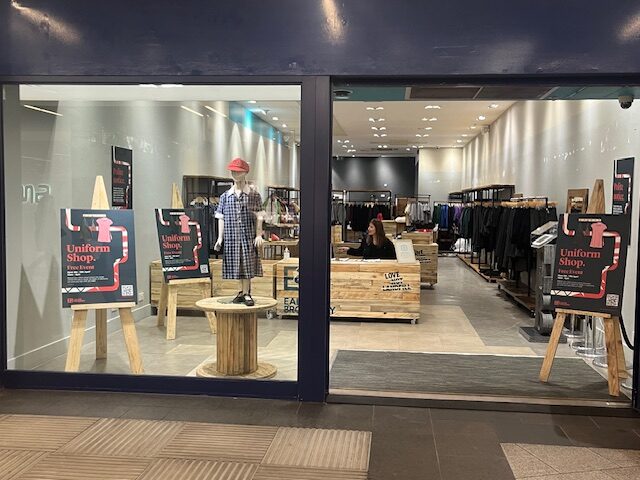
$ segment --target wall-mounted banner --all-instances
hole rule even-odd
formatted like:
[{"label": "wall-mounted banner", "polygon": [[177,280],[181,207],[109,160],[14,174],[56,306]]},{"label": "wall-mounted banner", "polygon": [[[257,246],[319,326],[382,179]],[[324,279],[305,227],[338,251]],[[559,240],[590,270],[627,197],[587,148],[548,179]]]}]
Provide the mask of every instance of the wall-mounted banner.
[{"label": "wall-mounted banner", "polygon": [[599,313],[604,313],[619,316],[621,312],[626,258],[630,224],[626,216],[605,214],[565,214],[560,216],[555,263],[555,274],[551,291],[554,307]]},{"label": "wall-mounted banner", "polygon": [[615,161],[614,169],[613,188],[613,201],[612,212],[614,215],[627,214],[631,215],[633,192],[632,192],[634,169],[634,157],[619,159]]},{"label": "wall-mounted banner", "polygon": [[137,297],[134,227],[133,210],[95,210],[61,209],[61,239],[62,295],[63,307],[70,307],[75,304],[87,304],[125,302],[134,302]]},{"label": "wall-mounted banner", "polygon": [[188,209],[156,209],[156,219],[163,273],[166,281],[177,279],[200,278],[209,277],[209,252],[208,247],[209,243],[207,229],[203,227],[204,221],[204,209],[190,208]]},{"label": "wall-mounted banner", "polygon": [[132,163],[133,151],[129,149],[112,146],[112,206],[122,209],[132,209],[133,193],[133,168]]}]

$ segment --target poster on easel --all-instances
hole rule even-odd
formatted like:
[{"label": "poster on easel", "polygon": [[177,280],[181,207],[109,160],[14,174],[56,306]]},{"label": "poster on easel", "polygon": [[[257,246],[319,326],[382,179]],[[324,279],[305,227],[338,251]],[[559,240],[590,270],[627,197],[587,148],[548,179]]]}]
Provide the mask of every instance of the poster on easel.
[{"label": "poster on easel", "polygon": [[600,313],[620,316],[624,286],[625,268],[630,224],[625,216],[606,214],[564,214],[560,217],[556,250],[554,276],[551,291],[553,306],[557,308]]},{"label": "poster on easel", "polygon": [[633,194],[632,190],[634,170],[634,157],[619,159],[615,161],[614,169],[613,188],[613,199],[612,214],[617,215],[626,214],[630,215],[632,208],[632,200]]},{"label": "poster on easel", "polygon": [[112,146],[112,195],[111,204],[114,208],[123,209],[133,209],[133,168],[132,163],[133,151],[129,149]]},{"label": "poster on easel", "polygon": [[137,297],[134,221],[133,210],[101,210],[61,209],[61,245],[62,295],[63,307],[67,308],[79,304],[90,304],[135,302]]},{"label": "poster on easel", "polygon": [[165,282],[178,279],[209,278],[209,267],[208,232],[204,225],[204,209],[188,208],[186,209],[156,209],[156,220],[162,267]]}]

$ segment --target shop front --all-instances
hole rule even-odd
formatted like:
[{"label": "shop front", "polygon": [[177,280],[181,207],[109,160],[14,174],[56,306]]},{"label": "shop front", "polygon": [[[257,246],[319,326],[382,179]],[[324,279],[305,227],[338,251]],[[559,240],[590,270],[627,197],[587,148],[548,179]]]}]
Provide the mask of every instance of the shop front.
[{"label": "shop front", "polygon": [[[2,314],[0,324],[0,384],[8,388],[65,388],[288,398],[310,401],[396,401],[487,400],[498,403],[574,404],[580,383],[567,390],[538,378],[555,317],[551,301],[576,284],[550,285],[537,300],[536,279],[554,280],[531,246],[530,232],[567,212],[586,211],[590,198],[603,198],[604,205],[592,213],[628,215],[630,231],[623,286],[603,297],[618,309],[608,313],[595,305],[588,316],[566,318],[567,333],[581,332],[585,346],[606,357],[605,319],[620,316],[630,344],[634,343],[638,230],[637,211],[613,206],[614,197],[634,196],[628,163],[614,173],[614,161],[637,156],[635,103],[621,111],[618,98],[636,96],[640,64],[634,64],[635,24],[612,14],[582,10],[578,22],[596,32],[597,44],[579,46],[561,22],[551,43],[546,29],[534,29],[526,18],[550,19],[523,2],[506,5],[488,21],[503,33],[490,34],[474,20],[487,14],[471,1],[462,19],[455,8],[442,5],[437,13],[416,1],[411,14],[379,1],[370,11],[329,1],[294,4],[285,10],[275,3],[203,6],[193,1],[161,9],[115,2],[72,10],[62,4],[11,2],[0,10],[0,26],[10,40],[0,54],[2,194]],[[627,348],[617,360],[621,384],[627,375],[632,388],[621,397],[577,396],[594,406],[636,404],[637,350]],[[511,254],[497,247],[497,240],[527,208],[526,246],[509,233]],[[554,372],[570,378],[575,354],[560,343]],[[546,343],[523,341],[518,329],[529,326],[545,331]],[[517,377],[523,389],[497,384],[486,370]],[[606,366],[585,373],[586,384],[607,382]],[[534,303],[535,322],[528,319],[525,297]],[[461,20],[473,25],[458,37]]]}]

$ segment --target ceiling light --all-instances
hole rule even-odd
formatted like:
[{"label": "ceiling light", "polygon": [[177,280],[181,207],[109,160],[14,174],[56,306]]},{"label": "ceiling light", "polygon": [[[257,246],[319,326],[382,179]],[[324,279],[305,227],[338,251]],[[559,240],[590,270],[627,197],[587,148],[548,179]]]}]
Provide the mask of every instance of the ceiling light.
[{"label": "ceiling light", "polygon": [[460,139],[457,139],[456,141],[457,143],[461,143],[464,141]]},{"label": "ceiling light", "polygon": [[372,106],[366,107],[366,110],[371,111],[375,111],[384,110],[384,107],[380,106],[372,107],[374,106]]},{"label": "ceiling light", "polygon": [[429,105],[425,106],[425,109],[440,109],[442,108],[438,105]]},{"label": "ceiling light", "polygon": [[387,135],[388,134],[384,133],[380,135],[382,137],[386,137]]},{"label": "ceiling light", "polygon": [[409,151],[412,149],[408,147],[407,146],[406,150]]},{"label": "ceiling light", "polygon": [[424,148],[424,145],[419,145],[418,149],[419,148]]},{"label": "ceiling light", "polygon": [[416,134],[416,137],[422,137],[422,135],[420,134]]},{"label": "ceiling light", "polygon": [[413,147],[414,149],[419,147],[415,145],[412,145],[412,149]]},{"label": "ceiling light", "polygon": [[271,118],[273,119],[271,120],[278,121],[279,119],[279,117],[275,116]]},{"label": "ceiling light", "polygon": [[494,109],[498,108],[499,106],[499,104],[492,103],[494,104],[490,104],[489,107],[489,108]]},{"label": "ceiling light", "polygon": [[378,145],[378,148],[383,148],[382,145]]},{"label": "ceiling light", "polygon": [[382,126],[383,127],[379,127],[379,130],[384,131],[382,130],[386,130],[386,127]]},{"label": "ceiling light", "polygon": [[434,128],[432,127],[424,127],[424,130],[431,130]]},{"label": "ceiling light", "polygon": [[471,127],[470,125],[470,129],[476,129],[477,128],[476,125],[472,125]]},{"label": "ceiling light", "polygon": [[468,134],[463,134],[460,136],[464,137],[468,137]]},{"label": "ceiling light", "polygon": [[284,122],[282,125],[282,128],[288,128],[286,124]]},{"label": "ceiling light", "polygon": [[384,107],[380,106],[378,106],[374,109],[378,111],[379,110],[384,110]]},{"label": "ceiling light", "polygon": [[428,121],[428,118],[426,117],[424,117],[420,120],[424,121]]},{"label": "ceiling light", "polygon": [[33,110],[57,116],[63,116],[62,114],[49,110],[30,105],[26,104],[23,107]]},{"label": "ceiling light", "polygon": [[378,137],[381,136],[377,133],[374,133],[373,135],[374,137]]},{"label": "ceiling light", "polygon": [[348,148],[348,145],[342,144],[344,145],[340,145],[344,148]]},{"label": "ceiling light", "polygon": [[228,118],[227,115],[219,111],[214,108],[207,105],[205,105],[204,108],[209,110],[218,115]]},{"label": "ceiling light", "polygon": [[356,156],[352,154],[352,157],[354,157]]},{"label": "ceiling light", "polygon": [[344,140],[344,143],[350,143],[350,140],[346,139],[348,140]]},{"label": "ceiling light", "polygon": [[338,138],[337,143],[342,143],[342,140],[339,140]]},{"label": "ceiling light", "polygon": [[185,106],[181,105],[180,107],[185,110],[193,114],[197,115],[201,117],[204,117],[204,115],[200,113]]},{"label": "ceiling light", "polygon": [[370,122],[374,122],[377,120],[373,119],[375,118],[369,117],[368,121]]},{"label": "ceiling light", "polygon": [[250,100],[246,103],[253,104],[255,104],[258,103],[254,100]]},{"label": "ceiling light", "polygon": [[427,121],[432,122],[437,121],[437,118],[436,117],[432,117]]},{"label": "ceiling light", "polygon": [[383,148],[388,148],[388,145],[383,145]]},{"label": "ceiling light", "polygon": [[476,118],[480,121],[483,121],[487,118],[483,115],[480,115]]},{"label": "ceiling light", "polygon": [[377,132],[378,128],[379,127],[372,126],[371,128],[372,130],[376,130]]},{"label": "ceiling light", "polygon": [[430,136],[428,135],[430,134],[424,134],[421,136],[426,137]]},{"label": "ceiling light", "polygon": [[385,118],[378,118],[378,120],[376,121],[380,122],[384,122],[385,120]]}]

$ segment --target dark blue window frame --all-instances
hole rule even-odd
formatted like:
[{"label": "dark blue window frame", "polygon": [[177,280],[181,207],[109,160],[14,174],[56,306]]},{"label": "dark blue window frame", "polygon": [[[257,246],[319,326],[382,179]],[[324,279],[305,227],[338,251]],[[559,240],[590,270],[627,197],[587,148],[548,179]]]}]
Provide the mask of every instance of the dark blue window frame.
[{"label": "dark blue window frame", "polygon": [[[328,346],[329,264],[329,221],[331,137],[331,85],[329,77],[139,77],[133,78],[101,77],[97,83],[95,77],[29,77],[0,79],[0,85],[25,83],[98,84],[176,83],[210,85],[301,85],[301,111],[300,186],[301,203],[308,206],[301,217],[300,242],[300,307],[298,323],[298,381],[244,380],[145,375],[128,375],[11,370],[7,369],[6,271],[5,216],[4,207],[0,212],[0,385],[9,388],[36,388],[194,394],[297,399],[320,402],[325,400],[328,386]],[[0,108],[0,198],[5,199],[4,167],[3,113]]]}]

